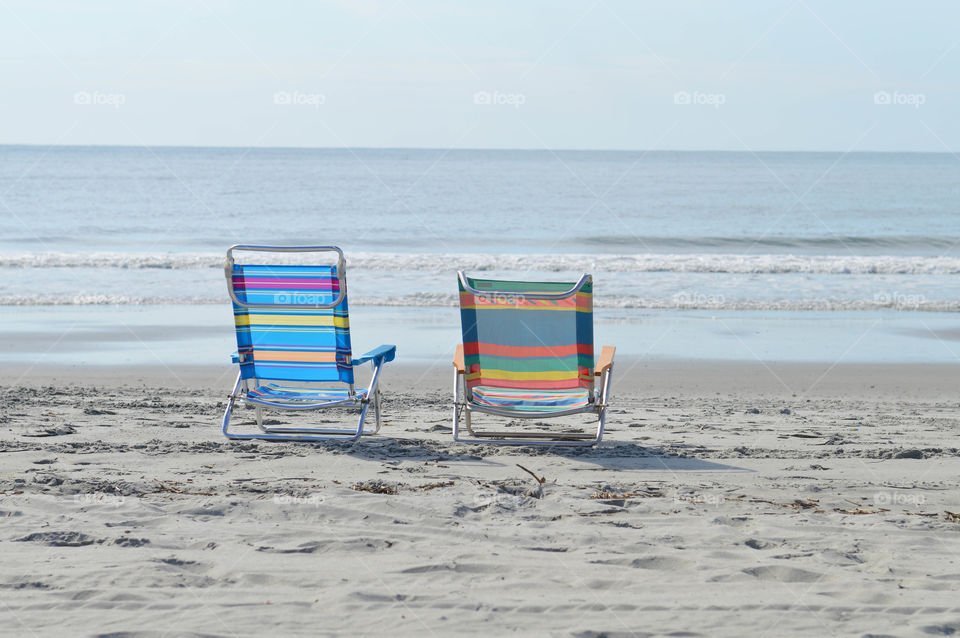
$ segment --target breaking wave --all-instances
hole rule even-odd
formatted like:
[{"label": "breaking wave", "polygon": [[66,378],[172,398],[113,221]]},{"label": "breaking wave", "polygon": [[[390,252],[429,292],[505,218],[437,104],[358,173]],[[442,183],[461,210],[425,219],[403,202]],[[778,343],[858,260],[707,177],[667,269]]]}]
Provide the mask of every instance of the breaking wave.
[{"label": "breaking wave", "polygon": [[[595,299],[595,307],[611,309],[732,310],[799,311],[850,311],[891,309],[933,312],[960,312],[960,302],[944,300],[926,300],[892,296],[868,299],[778,299],[768,300],[746,299],[728,299],[721,295],[688,295],[680,293],[667,298],[646,298],[631,296],[605,296]],[[176,297],[109,295],[0,295],[0,306],[146,305],[225,305],[229,302],[223,297]],[[351,306],[437,307],[455,307],[458,302],[456,294],[416,293],[407,295],[385,296],[367,296],[349,301]]]},{"label": "breaking wave", "polygon": [[[941,256],[824,256],[767,254],[747,255],[712,253],[690,254],[632,254],[610,255],[584,254],[551,255],[533,254],[498,254],[370,253],[358,252],[347,255],[350,270],[445,272],[459,269],[476,272],[493,271],[593,272],[656,272],[756,274],[896,274],[945,275],[960,274],[960,258]],[[0,254],[0,268],[24,268],[169,269],[180,270],[223,268],[223,254],[202,253],[44,252]],[[309,263],[317,258],[308,254],[272,254],[269,262],[288,264]]]}]

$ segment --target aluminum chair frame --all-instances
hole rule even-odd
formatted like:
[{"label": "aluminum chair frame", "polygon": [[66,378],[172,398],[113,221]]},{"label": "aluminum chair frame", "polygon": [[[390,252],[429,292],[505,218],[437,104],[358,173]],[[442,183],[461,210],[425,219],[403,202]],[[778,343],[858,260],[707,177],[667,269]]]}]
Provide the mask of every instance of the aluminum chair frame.
[{"label": "aluminum chair frame", "polygon": [[[231,439],[249,439],[283,441],[327,441],[332,440],[353,441],[364,435],[377,434],[381,428],[381,397],[378,384],[382,365],[394,359],[396,346],[384,345],[356,358],[349,357],[348,361],[354,368],[370,361],[373,367],[370,383],[365,393],[357,394],[354,384],[349,384],[346,398],[327,401],[309,402],[297,399],[283,400],[267,400],[249,395],[250,388],[270,379],[245,378],[239,373],[230,395],[222,420],[222,434]],[[342,251],[336,246],[274,246],[237,244],[229,248],[224,266],[230,297],[239,307],[257,309],[328,309],[337,307],[346,296],[346,266]],[[294,253],[313,252],[333,252],[337,254],[337,272],[340,293],[334,301],[326,304],[251,304],[238,299],[233,289],[233,251]],[[266,426],[263,419],[263,407],[293,410],[318,410],[342,406],[361,407],[356,428]],[[234,407],[239,399],[242,405],[251,404],[255,407],[256,423],[261,433],[241,434],[229,431],[230,418]],[[374,407],[375,427],[372,431],[364,430],[363,425],[371,403]],[[242,363],[242,355],[234,353],[234,363]],[[305,386],[320,392],[331,387]]]},{"label": "aluminum chair frame", "polygon": [[[591,392],[586,406],[580,408],[532,413],[481,405],[472,401],[471,390],[467,385],[463,345],[458,343],[453,361],[454,371],[454,391],[453,436],[455,441],[467,443],[491,443],[505,445],[551,446],[593,446],[600,442],[603,436],[612,376],[615,347],[604,346],[593,374],[600,378],[600,390],[598,398]],[[473,412],[483,413],[517,419],[543,419],[592,413],[597,415],[596,432],[585,431],[579,432],[533,431],[520,432],[500,431],[474,431],[470,418]],[[583,274],[570,290],[553,293],[522,293],[511,291],[509,296],[524,299],[565,299],[575,295],[593,278],[588,274]],[[492,292],[477,290],[470,285],[463,271],[458,271],[458,277],[465,290],[475,295],[488,295]],[[462,436],[460,426],[461,416],[469,436]]]}]

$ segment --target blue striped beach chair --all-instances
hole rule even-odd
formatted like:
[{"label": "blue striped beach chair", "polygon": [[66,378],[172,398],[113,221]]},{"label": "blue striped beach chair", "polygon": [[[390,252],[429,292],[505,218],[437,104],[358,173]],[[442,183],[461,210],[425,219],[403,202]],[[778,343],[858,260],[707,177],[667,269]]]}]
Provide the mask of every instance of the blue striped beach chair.
[{"label": "blue striped beach chair", "polygon": [[[347,297],[345,260],[341,249],[331,246],[292,247],[236,245],[227,250],[225,270],[229,294],[232,300],[238,350],[232,360],[239,365],[239,372],[223,418],[222,431],[227,437],[236,439],[299,440],[355,440],[363,434],[375,434],[380,428],[380,395],[378,383],[382,365],[395,359],[395,345],[383,345],[357,358],[352,357]],[[309,410],[352,406],[360,409],[356,428],[324,427],[281,427],[265,425],[262,409]],[[265,253],[336,253],[337,263],[329,265],[268,265],[235,263],[233,253],[238,251]],[[237,400],[254,407],[259,433],[241,434],[228,431],[232,410]],[[372,364],[372,376],[368,388],[355,388],[354,372],[356,367],[368,362]],[[372,432],[364,431],[363,424],[371,403],[374,407],[376,425]]]},{"label": "blue striped beach chair", "polygon": [[[605,346],[595,367],[592,308],[592,276],[585,274],[575,283],[500,281],[470,278],[459,272],[458,279],[463,343],[457,346],[454,359],[455,377],[453,434],[456,441],[535,445],[594,445],[602,439],[615,351],[615,347]],[[541,430],[517,429],[513,431],[474,431],[471,422],[472,412],[522,419],[540,419],[581,414],[594,414],[597,418],[596,431]],[[469,435],[462,438],[460,428],[461,415]],[[599,376],[599,389],[594,383]]]}]

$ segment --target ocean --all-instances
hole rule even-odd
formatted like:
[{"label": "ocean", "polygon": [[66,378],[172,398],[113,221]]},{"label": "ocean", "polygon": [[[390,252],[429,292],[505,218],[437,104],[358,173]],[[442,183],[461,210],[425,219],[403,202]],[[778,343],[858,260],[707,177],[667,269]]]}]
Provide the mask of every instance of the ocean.
[{"label": "ocean", "polygon": [[[149,363],[164,352],[162,361],[220,363],[232,337],[222,260],[233,243],[334,244],[346,251],[355,330],[367,319],[371,346],[394,341],[413,358],[443,357],[457,339],[456,269],[506,278],[563,279],[593,273],[599,336],[610,336],[623,352],[648,357],[805,359],[910,360],[955,361],[960,293],[960,162],[950,154],[652,152],[60,147],[0,146],[0,305],[5,316],[0,339],[31,346],[5,348],[3,360],[85,363]],[[118,328],[138,338],[117,340]]]}]

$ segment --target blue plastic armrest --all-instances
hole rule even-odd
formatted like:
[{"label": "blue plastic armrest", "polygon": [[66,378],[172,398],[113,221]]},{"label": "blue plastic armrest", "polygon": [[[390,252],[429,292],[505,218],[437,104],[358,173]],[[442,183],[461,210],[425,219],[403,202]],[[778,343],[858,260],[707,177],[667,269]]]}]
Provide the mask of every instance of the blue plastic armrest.
[{"label": "blue plastic armrest", "polygon": [[235,351],[236,352],[232,353],[231,358],[232,363],[236,363],[234,364],[240,363],[239,354]]},{"label": "blue plastic armrest", "polygon": [[395,359],[396,351],[396,345],[384,344],[352,360],[352,365],[357,366],[369,361],[374,360],[378,363],[389,362]]}]

